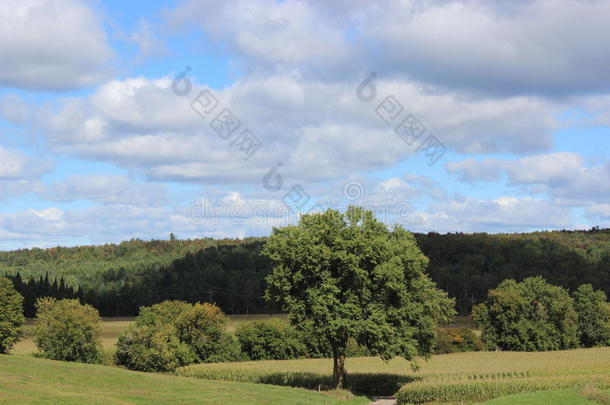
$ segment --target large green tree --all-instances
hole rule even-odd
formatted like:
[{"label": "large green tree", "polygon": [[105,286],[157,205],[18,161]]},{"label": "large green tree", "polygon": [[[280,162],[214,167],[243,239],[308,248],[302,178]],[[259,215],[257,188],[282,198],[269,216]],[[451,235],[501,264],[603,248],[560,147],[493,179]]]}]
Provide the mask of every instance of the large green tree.
[{"label": "large green tree", "polygon": [[489,349],[496,349],[518,351],[538,351],[568,349],[578,346],[577,331],[577,315],[573,306],[573,300],[564,288],[547,283],[542,277],[529,277],[520,282],[510,279],[501,282],[496,289],[489,290],[488,297],[485,301],[474,308],[473,317],[475,321],[482,329],[482,338]]},{"label": "large green tree", "polygon": [[0,278],[0,353],[7,353],[18,340],[21,335],[21,326],[24,322],[23,309],[23,298],[15,289],[11,280],[4,278]]},{"label": "large green tree", "polygon": [[583,284],[573,293],[574,301],[574,307],[578,315],[578,335],[581,345],[585,347],[601,346],[610,345],[610,303],[607,302],[606,294],[600,290],[595,291],[591,284]]},{"label": "large green tree", "polygon": [[346,386],[345,360],[348,338],[352,338],[386,361],[398,355],[410,360],[415,356],[429,354],[433,348],[438,322],[448,320],[454,315],[453,302],[426,275],[428,260],[419,249],[412,234],[398,225],[391,229],[374,217],[373,212],[350,206],[344,214],[334,210],[302,216],[298,225],[275,229],[262,252],[274,262],[274,270],[268,277],[267,298],[282,306],[289,314],[289,318],[296,327],[312,322],[314,333],[331,345],[334,361],[333,373],[335,388]]}]

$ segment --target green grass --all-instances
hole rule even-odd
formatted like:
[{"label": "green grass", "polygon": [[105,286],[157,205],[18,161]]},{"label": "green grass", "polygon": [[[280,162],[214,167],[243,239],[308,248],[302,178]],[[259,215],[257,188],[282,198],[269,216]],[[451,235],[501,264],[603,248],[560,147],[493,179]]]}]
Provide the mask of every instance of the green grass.
[{"label": "green grass", "polygon": [[200,380],[169,375],[134,372],[113,367],[53,361],[18,355],[0,355],[0,403],[13,404],[161,404],[261,404],[270,405],[291,404],[314,405],[359,405],[368,403],[368,399],[361,397],[344,400],[321,393],[313,392],[302,389],[250,384]]}]

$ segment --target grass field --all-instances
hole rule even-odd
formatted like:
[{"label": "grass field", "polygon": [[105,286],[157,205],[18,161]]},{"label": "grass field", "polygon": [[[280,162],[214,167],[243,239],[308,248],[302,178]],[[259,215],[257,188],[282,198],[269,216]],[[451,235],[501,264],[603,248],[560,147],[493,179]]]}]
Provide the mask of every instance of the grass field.
[{"label": "grass field", "polygon": [[[411,370],[410,363],[402,359],[395,359],[386,364],[378,358],[350,358],[346,360],[346,367],[353,380],[360,384],[361,375],[376,375],[380,378],[372,378],[377,387],[398,389],[399,385],[405,384],[399,394],[403,401],[422,402],[438,400],[455,401],[466,399],[478,400],[523,391],[533,391],[557,388],[565,388],[586,383],[590,381],[599,383],[602,388],[610,388],[610,347],[602,348],[530,353],[516,352],[481,352],[459,353],[433,356],[429,361],[420,361],[421,369],[417,373]],[[331,378],[332,361],[328,359],[308,359],[306,360],[268,361],[208,364],[188,366],[178,370],[180,375],[229,381],[277,383],[283,385],[314,387],[318,384],[328,384]]]},{"label": "grass field", "polygon": [[305,405],[359,405],[368,403],[368,399],[361,397],[354,397],[349,400],[339,399],[333,396],[301,389],[263,385],[209,381],[158,374],[133,372],[113,367],[51,361],[28,356],[16,355],[0,355],[0,403],[15,404],[171,404],[177,403],[188,404],[194,403],[205,404]]}]

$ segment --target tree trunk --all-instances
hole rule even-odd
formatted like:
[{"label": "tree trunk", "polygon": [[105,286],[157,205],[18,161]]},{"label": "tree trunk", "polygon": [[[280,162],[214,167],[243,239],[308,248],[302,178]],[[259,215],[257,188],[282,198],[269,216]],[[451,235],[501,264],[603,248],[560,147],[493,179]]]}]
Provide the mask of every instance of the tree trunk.
[{"label": "tree trunk", "polygon": [[333,354],[333,359],[334,363],[333,366],[333,384],[335,389],[341,389],[346,387],[347,382],[346,378],[347,378],[346,374],[345,365],[345,353],[338,354],[335,350]]}]

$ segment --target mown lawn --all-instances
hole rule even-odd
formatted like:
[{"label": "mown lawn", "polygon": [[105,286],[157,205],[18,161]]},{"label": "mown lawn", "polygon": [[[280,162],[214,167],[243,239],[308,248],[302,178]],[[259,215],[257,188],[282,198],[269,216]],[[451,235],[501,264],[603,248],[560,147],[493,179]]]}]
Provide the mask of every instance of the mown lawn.
[{"label": "mown lawn", "polygon": [[0,355],[0,403],[13,404],[172,404],[215,404],[316,405],[357,405],[369,403],[367,398],[354,396],[351,400],[341,400],[327,394],[308,391],[303,389],[251,384],[210,381],[158,374],[135,372],[107,366],[60,362],[19,355]]}]

